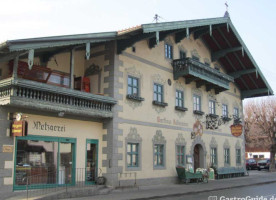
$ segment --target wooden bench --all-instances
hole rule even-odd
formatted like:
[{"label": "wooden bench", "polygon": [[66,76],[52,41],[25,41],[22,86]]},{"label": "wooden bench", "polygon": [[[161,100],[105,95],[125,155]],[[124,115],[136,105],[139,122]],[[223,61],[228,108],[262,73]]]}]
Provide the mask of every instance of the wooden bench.
[{"label": "wooden bench", "polygon": [[190,172],[185,169],[186,168],[180,167],[176,167],[176,169],[178,176],[179,181],[182,182],[186,183],[190,182],[191,179],[196,180],[197,184],[199,181],[203,181],[203,177],[202,173],[199,172],[195,173]]},{"label": "wooden bench", "polygon": [[246,173],[245,169],[241,167],[220,167],[222,168],[218,168],[217,173],[217,179],[227,178],[240,177],[245,175]]}]

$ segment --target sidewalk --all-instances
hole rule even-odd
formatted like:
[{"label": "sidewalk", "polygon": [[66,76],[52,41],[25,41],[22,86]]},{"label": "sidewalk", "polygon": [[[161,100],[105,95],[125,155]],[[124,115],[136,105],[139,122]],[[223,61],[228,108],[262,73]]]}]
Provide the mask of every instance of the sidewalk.
[{"label": "sidewalk", "polygon": [[[141,200],[153,198],[164,197],[177,196],[185,194],[189,194],[205,192],[226,189],[244,187],[254,185],[267,184],[271,183],[276,182],[276,172],[270,173],[266,171],[256,172],[258,171],[250,171],[248,176],[236,178],[209,181],[209,183],[203,183],[195,184],[197,183],[186,184],[182,184],[160,185],[139,187],[139,189],[114,190],[110,193],[105,195],[101,195],[93,196],[93,200],[137,200]],[[91,199],[91,195],[90,197],[74,198],[74,200],[78,199],[85,200]]]}]

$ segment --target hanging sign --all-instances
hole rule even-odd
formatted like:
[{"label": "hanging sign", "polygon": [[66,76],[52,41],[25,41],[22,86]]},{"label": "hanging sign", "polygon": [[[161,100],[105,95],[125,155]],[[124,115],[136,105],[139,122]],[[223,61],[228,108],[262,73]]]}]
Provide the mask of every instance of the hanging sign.
[{"label": "hanging sign", "polygon": [[240,124],[236,125],[232,125],[230,126],[231,132],[233,136],[238,137],[242,134],[242,130],[243,126]]},{"label": "hanging sign", "polygon": [[14,137],[19,136],[24,136],[26,135],[27,127],[27,122],[23,120],[22,119],[21,115],[23,115],[19,113],[19,114],[16,115],[16,119],[12,124],[12,134]]}]

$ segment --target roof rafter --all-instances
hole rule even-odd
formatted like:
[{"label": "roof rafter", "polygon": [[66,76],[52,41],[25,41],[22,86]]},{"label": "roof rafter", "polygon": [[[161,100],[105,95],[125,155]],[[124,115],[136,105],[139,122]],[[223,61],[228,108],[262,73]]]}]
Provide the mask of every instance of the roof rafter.
[{"label": "roof rafter", "polygon": [[212,61],[213,62],[224,56],[229,53],[234,52],[241,50],[242,50],[242,49],[241,45],[240,47],[230,47],[232,48],[225,49],[212,53],[211,57]]},{"label": "roof rafter", "polygon": [[255,70],[257,69],[247,69],[245,70],[244,70],[233,72],[229,74],[230,76],[234,77],[234,79],[241,77],[242,75],[249,74],[257,71]]}]

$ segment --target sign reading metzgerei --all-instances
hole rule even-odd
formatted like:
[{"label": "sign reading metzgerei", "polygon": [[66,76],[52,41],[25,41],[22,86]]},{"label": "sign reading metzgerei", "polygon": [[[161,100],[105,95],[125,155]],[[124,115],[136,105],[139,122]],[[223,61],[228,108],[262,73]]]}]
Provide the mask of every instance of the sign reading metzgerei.
[{"label": "sign reading metzgerei", "polygon": [[65,132],[66,128],[65,125],[55,125],[45,122],[38,121],[34,121],[33,124],[33,129],[45,131],[56,132]]}]

